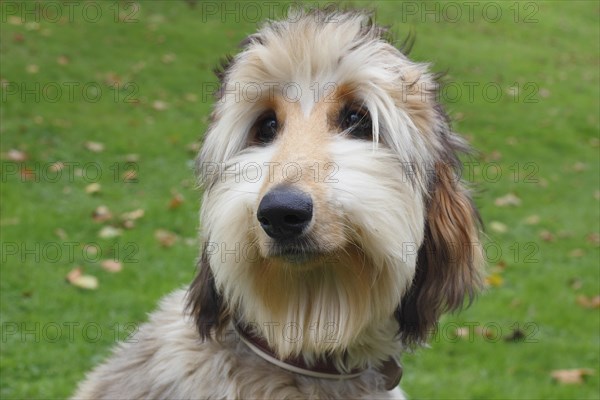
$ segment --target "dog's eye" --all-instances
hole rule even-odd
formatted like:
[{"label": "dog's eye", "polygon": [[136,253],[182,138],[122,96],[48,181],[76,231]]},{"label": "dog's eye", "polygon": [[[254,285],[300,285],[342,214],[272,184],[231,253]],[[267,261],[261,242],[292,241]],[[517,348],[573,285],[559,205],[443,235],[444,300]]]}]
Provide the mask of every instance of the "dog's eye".
[{"label": "dog's eye", "polygon": [[256,125],[255,138],[255,142],[259,144],[266,144],[271,143],[274,139],[277,133],[278,127],[278,123],[275,114],[269,114],[259,119]]},{"label": "dog's eye", "polygon": [[343,131],[347,131],[352,137],[360,139],[371,140],[372,136],[372,122],[368,111],[361,109],[347,108],[342,111],[340,118],[340,126]]}]

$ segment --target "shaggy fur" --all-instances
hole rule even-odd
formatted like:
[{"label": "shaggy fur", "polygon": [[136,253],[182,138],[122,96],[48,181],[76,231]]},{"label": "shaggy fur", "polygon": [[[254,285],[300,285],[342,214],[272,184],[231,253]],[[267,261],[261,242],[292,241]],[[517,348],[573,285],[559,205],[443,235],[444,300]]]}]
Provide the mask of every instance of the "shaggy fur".
[{"label": "shaggy fur", "polygon": [[[458,309],[477,290],[482,256],[479,241],[479,218],[465,186],[458,180],[460,165],[457,154],[469,148],[450,128],[446,115],[436,101],[438,83],[426,64],[416,63],[390,44],[385,30],[373,24],[363,12],[300,11],[283,21],[270,22],[244,42],[241,52],[220,70],[221,87],[198,161],[199,173],[205,191],[201,215],[203,246],[198,275],[187,292],[179,291],[167,297],[131,343],[121,345],[109,360],[89,374],[73,397],[82,399],[147,398],[403,398],[399,389],[385,391],[382,365],[391,358],[398,360],[404,349],[425,342],[442,312]],[[275,188],[285,187],[304,193],[312,200],[312,219],[291,253],[266,233],[256,216],[262,199]],[[236,320],[264,338],[280,360],[301,357],[308,366],[327,358],[341,373],[363,368],[361,376],[348,380],[320,379],[290,372],[261,359],[240,341],[232,326]],[[265,114],[275,119],[274,137],[266,141],[260,135]]]}]

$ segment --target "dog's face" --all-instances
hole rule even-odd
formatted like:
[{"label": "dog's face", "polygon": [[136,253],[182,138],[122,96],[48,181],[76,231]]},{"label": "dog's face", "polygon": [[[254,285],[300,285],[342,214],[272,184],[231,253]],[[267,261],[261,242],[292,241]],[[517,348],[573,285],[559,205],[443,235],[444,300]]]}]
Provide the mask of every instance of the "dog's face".
[{"label": "dog's face", "polygon": [[[199,159],[199,169],[205,192],[201,217],[205,242],[200,274],[192,286],[189,301],[202,335],[209,337],[211,330],[230,315],[255,325],[282,357],[307,351],[334,352],[349,348],[362,334],[396,318],[401,336],[408,342],[423,340],[443,310],[458,308],[477,283],[477,269],[481,261],[476,214],[466,190],[455,176],[459,163],[455,152],[465,149],[461,140],[450,131],[446,117],[436,102],[437,83],[424,64],[414,63],[384,39],[384,32],[359,13],[303,13],[282,22],[271,23],[246,41],[241,52],[224,68],[219,95]],[[293,327],[294,341],[284,332]],[[326,331],[330,340],[316,340]]]}]

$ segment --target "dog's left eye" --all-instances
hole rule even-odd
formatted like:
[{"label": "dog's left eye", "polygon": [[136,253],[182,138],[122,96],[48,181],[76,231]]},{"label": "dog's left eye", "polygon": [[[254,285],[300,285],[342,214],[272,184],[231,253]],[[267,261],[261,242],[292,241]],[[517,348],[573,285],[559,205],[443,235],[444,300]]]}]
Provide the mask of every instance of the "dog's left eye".
[{"label": "dog's left eye", "polygon": [[361,109],[345,108],[340,115],[340,126],[342,130],[347,131],[352,137],[360,139],[371,140],[372,138],[372,122],[368,111]]},{"label": "dog's left eye", "polygon": [[278,123],[275,114],[268,114],[262,118],[257,121],[255,133],[255,142],[259,144],[266,144],[270,143],[274,140],[277,133],[278,127]]}]

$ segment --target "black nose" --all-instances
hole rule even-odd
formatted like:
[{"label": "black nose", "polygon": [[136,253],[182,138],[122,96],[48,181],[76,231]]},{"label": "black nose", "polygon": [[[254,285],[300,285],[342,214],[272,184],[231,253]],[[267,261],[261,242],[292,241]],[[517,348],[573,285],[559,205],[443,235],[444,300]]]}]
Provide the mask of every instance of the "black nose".
[{"label": "black nose", "polygon": [[288,240],[296,238],[300,236],[311,221],[313,205],[311,198],[308,194],[296,189],[284,186],[276,186],[265,195],[261,201],[258,208],[257,217],[264,231],[272,238],[280,240]]}]

